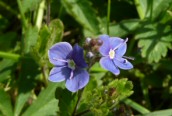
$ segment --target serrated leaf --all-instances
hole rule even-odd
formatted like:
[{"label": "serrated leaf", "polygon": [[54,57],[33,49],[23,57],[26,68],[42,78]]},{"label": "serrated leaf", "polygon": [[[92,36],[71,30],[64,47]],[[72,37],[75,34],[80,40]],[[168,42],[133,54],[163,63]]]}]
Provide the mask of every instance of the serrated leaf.
[{"label": "serrated leaf", "polygon": [[0,112],[2,112],[3,116],[13,116],[12,106],[11,101],[9,96],[5,91],[0,89]]},{"label": "serrated leaf", "polygon": [[43,0],[22,0],[22,9],[24,13],[30,10],[31,11],[35,10],[39,5],[39,3]]},{"label": "serrated leaf", "polygon": [[41,115],[42,116],[52,115],[56,115],[59,109],[58,106],[58,101],[55,97],[56,88],[61,86],[59,85],[61,84],[53,83],[49,83],[48,87],[40,93],[40,94],[37,99],[26,111],[27,112],[24,112],[23,116],[29,116],[27,115],[37,116]]},{"label": "serrated leaf", "polygon": [[49,28],[50,35],[47,46],[46,50],[47,50],[54,44],[61,41],[63,36],[64,26],[62,22],[60,21],[62,20],[56,19],[55,19],[51,21],[48,28]]},{"label": "serrated leaf", "polygon": [[38,31],[37,27],[29,27],[28,30],[26,30],[24,41],[24,53],[26,54],[30,53],[31,50],[35,45],[37,41],[38,37]]},{"label": "serrated leaf", "polygon": [[169,26],[164,25],[160,24],[151,24],[147,23],[149,24],[144,24],[144,28],[143,26],[138,32],[135,37],[137,39],[139,39],[138,46],[142,48],[142,49],[141,53],[142,57],[146,57],[150,63],[153,62],[158,62],[161,58],[166,56],[169,47],[170,48],[171,46],[172,36],[171,34],[172,32]]},{"label": "serrated leaf", "polygon": [[98,20],[96,19],[96,15],[94,10],[91,6],[89,1],[85,0],[63,0],[61,1],[63,5],[69,14],[76,20],[86,29],[93,33],[94,34],[92,35],[97,34],[99,33]]},{"label": "serrated leaf", "polygon": [[[133,85],[131,81],[127,81],[129,80],[126,78],[122,78],[124,79],[116,79],[110,83],[109,82],[108,87],[111,93],[112,97],[112,98],[116,98],[114,99],[116,102],[117,103],[121,100],[129,96],[134,92],[132,91]],[[111,91],[111,88],[114,88],[114,91]]]}]

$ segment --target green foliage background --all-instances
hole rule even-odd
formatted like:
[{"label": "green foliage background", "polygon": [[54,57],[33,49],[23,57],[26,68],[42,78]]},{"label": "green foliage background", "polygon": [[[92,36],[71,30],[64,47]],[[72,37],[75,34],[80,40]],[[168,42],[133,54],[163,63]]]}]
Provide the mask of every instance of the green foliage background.
[{"label": "green foliage background", "polygon": [[[120,115],[128,116],[132,115],[157,116],[172,116],[172,110],[172,59],[172,0],[1,0],[0,3],[0,115],[5,116],[38,116],[61,115],[66,116],[75,115],[79,116],[83,115],[88,116]],[[116,76],[107,71],[103,70],[97,62],[90,70],[90,81],[83,92],[72,93],[65,89],[64,82],[58,83],[52,83],[47,80],[50,70],[53,66],[48,62],[47,52],[50,47],[54,44],[61,41],[66,41],[72,44],[78,43],[82,46],[87,37],[96,38],[101,34],[109,34],[111,36],[115,36],[123,38],[129,38],[127,51],[126,55],[136,58],[132,61],[134,69],[127,71],[121,71],[120,75]],[[106,15],[110,13],[110,18]],[[108,8],[111,8],[109,13]]]}]

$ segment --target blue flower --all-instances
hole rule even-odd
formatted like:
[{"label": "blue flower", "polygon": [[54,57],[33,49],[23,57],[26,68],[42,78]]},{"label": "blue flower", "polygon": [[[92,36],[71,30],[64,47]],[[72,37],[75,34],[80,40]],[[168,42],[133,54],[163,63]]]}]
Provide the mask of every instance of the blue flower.
[{"label": "blue flower", "polygon": [[89,80],[89,75],[87,71],[83,69],[87,67],[87,65],[84,59],[83,54],[83,49],[79,46],[76,44],[72,49],[72,47],[69,43],[65,42],[61,42],[54,45],[50,48],[48,52],[49,60],[54,66],[50,72],[49,79],[52,82],[57,82],[66,81],[66,87],[69,91],[74,92],[75,92],[87,85],[87,84]]},{"label": "blue flower", "polygon": [[125,40],[122,39],[117,37],[110,37],[107,35],[102,35],[98,38],[103,41],[103,43],[101,47],[100,46],[99,51],[103,57],[100,60],[100,64],[103,68],[112,72],[113,74],[118,75],[119,75],[120,71],[119,68],[126,70],[132,69],[133,67],[133,66],[126,58],[125,60],[125,56],[122,56],[125,54],[127,47],[127,43],[126,45],[127,39]]}]

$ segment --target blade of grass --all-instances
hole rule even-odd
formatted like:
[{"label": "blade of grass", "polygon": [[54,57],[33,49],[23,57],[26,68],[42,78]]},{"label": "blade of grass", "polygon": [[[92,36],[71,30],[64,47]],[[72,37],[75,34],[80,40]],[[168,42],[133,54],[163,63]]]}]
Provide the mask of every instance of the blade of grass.
[{"label": "blade of grass", "polygon": [[143,10],[142,9],[142,8],[140,4],[140,0],[134,0],[137,11],[139,15],[140,19],[144,19],[145,15]]},{"label": "blade of grass", "polygon": [[172,109],[167,109],[165,110],[155,111],[147,114],[141,115],[144,116],[172,116]]},{"label": "blade of grass", "polygon": [[123,102],[127,105],[131,107],[142,114],[150,113],[150,111],[144,107],[130,99],[124,99]]}]

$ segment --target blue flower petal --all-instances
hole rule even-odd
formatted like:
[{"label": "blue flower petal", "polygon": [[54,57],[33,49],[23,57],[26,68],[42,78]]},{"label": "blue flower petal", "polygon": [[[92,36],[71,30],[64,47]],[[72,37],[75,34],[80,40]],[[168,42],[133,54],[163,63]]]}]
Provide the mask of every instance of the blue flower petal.
[{"label": "blue flower petal", "polygon": [[87,66],[87,65],[84,59],[83,49],[77,44],[73,47],[72,56],[72,58],[76,64],[78,66],[76,67],[82,68],[86,68]]},{"label": "blue flower petal", "polygon": [[70,69],[66,67],[55,67],[50,71],[49,80],[52,82],[60,82],[65,80],[70,77],[70,75],[71,69]]},{"label": "blue flower petal", "polygon": [[108,57],[102,57],[100,60],[100,64],[103,68],[112,72],[113,74],[118,75],[119,75],[120,71],[117,66],[114,66],[116,65],[112,62],[114,61],[112,60]]},{"label": "blue flower petal", "polygon": [[103,35],[99,36],[99,37],[101,41],[102,39],[103,43],[99,49],[99,51],[103,56],[107,56],[109,53],[110,49],[109,36],[107,35]]},{"label": "blue flower petal", "polygon": [[110,37],[109,42],[110,40],[110,45],[109,45],[111,49],[116,49],[121,45],[123,44],[124,40],[120,38],[116,37]]},{"label": "blue flower petal", "polygon": [[61,66],[66,64],[67,61],[66,60],[67,57],[72,50],[72,47],[69,43],[65,42],[62,42],[58,43],[52,46],[48,52],[49,59],[51,63],[57,66]]},{"label": "blue flower petal", "polygon": [[113,60],[116,66],[117,66],[122,69],[129,70],[127,69],[132,69],[133,67],[133,65],[127,60],[123,58],[117,57],[115,58],[113,59],[115,60]]},{"label": "blue flower petal", "polygon": [[75,70],[74,73],[74,75],[72,79],[67,79],[66,82],[66,87],[69,91],[74,92],[79,91],[77,90],[81,89],[86,86],[89,80],[89,75],[87,71],[86,70],[78,69],[80,70]]},{"label": "blue flower petal", "polygon": [[125,53],[127,48],[127,44],[125,43],[124,43],[119,47],[117,48],[115,52],[116,54],[117,55],[122,57]]}]

